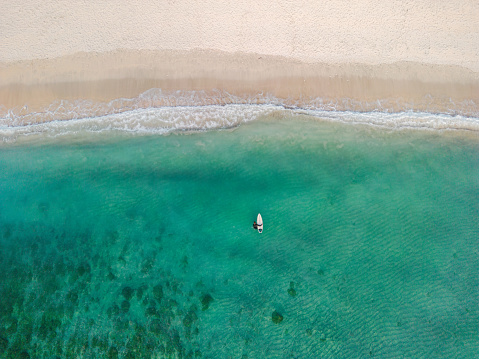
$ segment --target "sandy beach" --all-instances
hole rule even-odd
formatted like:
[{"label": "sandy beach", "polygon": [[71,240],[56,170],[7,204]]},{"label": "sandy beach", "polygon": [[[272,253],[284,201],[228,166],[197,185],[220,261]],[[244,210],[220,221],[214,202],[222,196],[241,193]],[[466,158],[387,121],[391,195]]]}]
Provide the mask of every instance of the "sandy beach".
[{"label": "sandy beach", "polygon": [[[19,2],[0,0],[0,358],[182,358],[252,358],[479,358],[479,28],[479,0],[275,0],[129,0],[24,0]],[[264,221],[261,234],[253,227],[259,213]]]},{"label": "sandy beach", "polygon": [[[108,1],[95,4],[84,3],[67,6],[56,0],[42,1],[30,0],[21,5],[0,3],[5,21],[0,22],[0,115],[16,125],[40,121],[75,118],[80,100],[84,117],[124,111],[128,106],[123,99],[135,99],[135,108],[176,104],[171,100],[177,92],[202,91],[200,104],[225,104],[235,102],[264,102],[273,97],[287,106],[303,106],[320,101],[323,107],[344,110],[422,111],[477,116],[479,109],[479,3],[465,0],[452,4],[426,0],[413,2],[389,1],[380,3],[363,0],[350,5],[338,0],[320,4],[300,1],[258,4],[250,0],[221,4],[188,0],[160,5],[152,1],[118,4]],[[167,97],[143,100],[140,95],[151,89],[160,89]],[[197,96],[188,103],[184,96],[177,104],[199,104]],[[53,108],[55,115],[40,116]]]}]

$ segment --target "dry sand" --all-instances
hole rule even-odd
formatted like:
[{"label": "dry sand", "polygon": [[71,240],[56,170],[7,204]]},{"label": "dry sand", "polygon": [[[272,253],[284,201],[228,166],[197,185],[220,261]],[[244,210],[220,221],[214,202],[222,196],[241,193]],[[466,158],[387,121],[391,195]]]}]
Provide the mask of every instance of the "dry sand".
[{"label": "dry sand", "polygon": [[[112,1],[67,3],[57,0],[28,0],[16,5],[0,0],[1,19],[0,28],[0,115],[38,112],[63,100],[69,101],[88,100],[94,114],[112,110],[110,106],[96,106],[120,98],[133,98],[151,88],[160,88],[166,93],[173,93],[177,90],[205,90],[207,102],[224,102],[255,98],[260,94],[267,94],[283,100],[287,104],[305,104],[319,97],[336,108],[369,110],[379,107],[392,110],[412,109],[439,112],[455,112],[475,117],[479,110],[479,2],[464,0],[452,2],[427,0],[411,1],[367,1],[346,2],[341,0],[322,2],[300,1],[260,2],[245,0],[227,2],[187,0],[161,3],[149,0],[119,3]],[[138,106],[160,106],[164,103],[142,103],[137,101]],[[222,93],[221,99],[214,98],[217,89]],[[59,118],[69,118],[67,108]],[[115,110],[120,112],[124,104],[120,102]],[[223,94],[235,95],[233,99]]]}]

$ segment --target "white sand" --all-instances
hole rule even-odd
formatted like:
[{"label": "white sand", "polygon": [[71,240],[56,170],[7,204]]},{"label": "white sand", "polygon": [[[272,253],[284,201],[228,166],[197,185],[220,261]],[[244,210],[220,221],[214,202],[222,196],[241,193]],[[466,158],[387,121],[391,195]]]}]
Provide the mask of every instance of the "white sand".
[{"label": "white sand", "polygon": [[[17,3],[0,0],[0,117],[12,109],[16,111],[40,111],[58,100],[87,100],[102,103],[121,97],[134,97],[153,87],[169,90],[223,90],[236,95],[254,96],[259,93],[268,93],[282,99],[323,98],[345,104],[344,99],[370,103],[377,101],[388,102],[391,110],[411,107],[418,110],[446,111],[459,104],[461,113],[468,115],[479,113],[479,0],[426,0],[404,1],[398,0],[264,1],[250,0],[224,1],[198,0],[158,1],[148,0],[121,2],[110,0],[93,1],[27,0]],[[395,107],[397,102],[407,105]]]},{"label": "white sand", "polygon": [[475,0],[400,0],[312,1],[308,0],[272,1],[242,0],[229,1],[197,0],[161,1],[145,0],[127,1],[105,0],[98,1],[28,0],[17,2],[1,0],[0,43],[0,62],[58,57],[81,52],[104,52],[118,49],[187,50],[198,48],[232,52],[236,51],[290,57],[309,62],[378,64],[405,61],[463,66],[479,72],[479,1]]}]

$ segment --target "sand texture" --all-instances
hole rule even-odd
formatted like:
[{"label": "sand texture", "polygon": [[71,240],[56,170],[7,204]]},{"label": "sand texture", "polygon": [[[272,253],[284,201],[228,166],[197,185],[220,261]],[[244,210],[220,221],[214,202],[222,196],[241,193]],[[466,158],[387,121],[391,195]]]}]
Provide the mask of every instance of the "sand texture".
[{"label": "sand texture", "polygon": [[199,2],[194,0],[160,1],[147,0],[128,2],[111,1],[66,3],[58,0],[27,0],[17,4],[2,0],[1,8],[3,20],[0,24],[1,41],[0,62],[65,56],[79,52],[102,52],[123,49],[177,50],[212,49],[230,52],[248,52],[289,57],[308,62],[347,63],[351,62],[373,64],[407,61],[463,66],[475,71],[479,71],[479,2],[472,0],[461,0],[452,2],[428,0],[410,1],[395,0],[383,1],[360,0],[355,2],[335,1],[261,1],[244,0],[220,2],[208,0]]}]

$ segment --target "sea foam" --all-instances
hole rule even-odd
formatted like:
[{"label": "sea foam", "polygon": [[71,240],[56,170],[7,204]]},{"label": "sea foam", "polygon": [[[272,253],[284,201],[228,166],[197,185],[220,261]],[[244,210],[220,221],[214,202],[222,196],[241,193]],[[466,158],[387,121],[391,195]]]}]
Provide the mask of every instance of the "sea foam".
[{"label": "sea foam", "polygon": [[10,143],[26,137],[54,137],[98,133],[163,134],[175,131],[193,131],[212,130],[236,127],[244,123],[273,115],[293,118],[298,115],[309,116],[328,121],[377,126],[393,129],[411,128],[416,129],[447,130],[479,131],[479,116],[475,116],[474,109],[478,107],[473,103],[459,104],[456,109],[451,103],[447,113],[423,112],[415,111],[413,106],[409,104],[395,105],[391,108],[391,101],[377,101],[373,103],[362,103],[349,99],[336,100],[318,99],[281,99],[265,94],[247,97],[240,97],[221,91],[179,91],[166,93],[159,89],[152,89],[133,99],[116,99],[107,103],[96,103],[89,101],[58,101],[42,111],[29,113],[27,108],[3,110],[0,119],[0,137],[4,143]]}]

